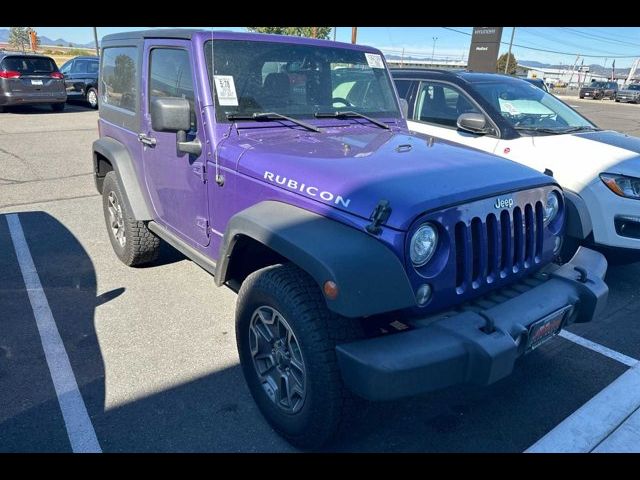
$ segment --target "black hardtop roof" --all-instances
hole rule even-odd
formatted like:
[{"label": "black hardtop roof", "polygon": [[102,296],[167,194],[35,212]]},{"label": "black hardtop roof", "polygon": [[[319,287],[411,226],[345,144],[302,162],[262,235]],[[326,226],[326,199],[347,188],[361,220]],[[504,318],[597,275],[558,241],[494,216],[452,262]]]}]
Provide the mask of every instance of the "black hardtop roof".
[{"label": "black hardtop roof", "polygon": [[103,39],[104,42],[109,41],[126,40],[150,38],[171,38],[191,40],[192,37],[195,33],[203,31],[202,29],[177,29],[150,29],[144,30],[123,32],[106,35]]},{"label": "black hardtop roof", "polygon": [[8,56],[23,56],[43,58],[48,58],[53,60],[50,56],[31,52],[27,52],[23,53],[18,51],[0,50],[0,60]]}]

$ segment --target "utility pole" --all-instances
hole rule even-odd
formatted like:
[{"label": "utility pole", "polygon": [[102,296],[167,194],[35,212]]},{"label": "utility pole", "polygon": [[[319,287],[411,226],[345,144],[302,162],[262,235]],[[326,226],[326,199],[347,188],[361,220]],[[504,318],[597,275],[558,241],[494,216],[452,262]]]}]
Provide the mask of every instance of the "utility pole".
[{"label": "utility pole", "polygon": [[333,27],[333,39],[334,43],[336,41],[337,27]]},{"label": "utility pole", "polygon": [[405,50],[403,47],[401,57],[401,69],[404,65],[404,54]]},{"label": "utility pole", "polygon": [[312,38],[317,38],[317,27],[312,27]]},{"label": "utility pole", "polygon": [[571,71],[571,75],[568,82],[567,83],[568,87],[570,85],[573,78],[574,72],[575,74],[575,69],[577,65],[577,63],[580,57],[580,55],[578,54],[575,61]]},{"label": "utility pole", "polygon": [[351,42],[352,44],[356,44],[357,38],[357,28],[359,27],[352,27],[352,31]]},{"label": "utility pole", "polygon": [[93,27],[94,38],[96,53],[97,56],[99,56],[99,49],[97,31],[97,27]]},{"label": "utility pole", "polygon": [[432,55],[431,59],[433,64],[434,63],[435,63],[434,57],[435,55],[435,48],[436,42],[438,38],[437,35],[436,37],[432,37],[433,41]]},{"label": "utility pole", "polygon": [[637,69],[640,65],[640,58],[635,61],[630,69],[629,73],[624,85],[625,87],[630,83],[634,76]]},{"label": "utility pole", "polygon": [[515,27],[513,27],[509,46],[507,58],[506,60],[504,73],[507,74],[508,72],[509,65],[510,61],[512,47],[515,31]]}]

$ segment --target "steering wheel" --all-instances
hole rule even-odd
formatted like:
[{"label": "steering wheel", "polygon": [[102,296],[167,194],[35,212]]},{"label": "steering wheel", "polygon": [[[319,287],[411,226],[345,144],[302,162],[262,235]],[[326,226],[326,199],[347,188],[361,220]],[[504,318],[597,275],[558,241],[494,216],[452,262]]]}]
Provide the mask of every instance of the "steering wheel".
[{"label": "steering wheel", "polygon": [[354,105],[344,98],[340,97],[335,97],[333,98],[332,99],[332,105],[337,102],[342,103],[346,106],[351,107],[355,106]]}]

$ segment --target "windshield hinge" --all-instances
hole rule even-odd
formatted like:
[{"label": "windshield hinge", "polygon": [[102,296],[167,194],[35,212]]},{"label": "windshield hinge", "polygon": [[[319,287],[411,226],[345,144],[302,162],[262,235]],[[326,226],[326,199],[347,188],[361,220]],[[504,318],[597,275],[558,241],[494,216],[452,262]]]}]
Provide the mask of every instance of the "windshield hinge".
[{"label": "windshield hinge", "polygon": [[196,217],[196,224],[197,228],[201,230],[205,235],[206,236],[208,236],[209,232],[209,220],[203,217]]},{"label": "windshield hinge", "polygon": [[392,211],[388,200],[380,200],[374,209],[370,217],[372,223],[366,226],[366,230],[370,233],[374,235],[379,235],[382,231],[381,225],[385,223],[388,219]]},{"label": "windshield hinge", "polygon": [[206,183],[206,171],[204,161],[203,163],[197,162],[193,164],[192,169],[194,173],[195,174],[200,178],[203,183]]}]

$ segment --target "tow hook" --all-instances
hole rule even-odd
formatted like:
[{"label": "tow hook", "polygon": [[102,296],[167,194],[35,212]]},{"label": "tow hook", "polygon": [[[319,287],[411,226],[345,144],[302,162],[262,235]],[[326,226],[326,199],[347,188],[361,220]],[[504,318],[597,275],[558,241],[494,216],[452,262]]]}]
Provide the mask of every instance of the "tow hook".
[{"label": "tow hook", "polygon": [[574,266],[574,270],[578,272],[580,275],[577,280],[582,283],[586,283],[587,282],[588,274],[586,269],[580,266]]}]

